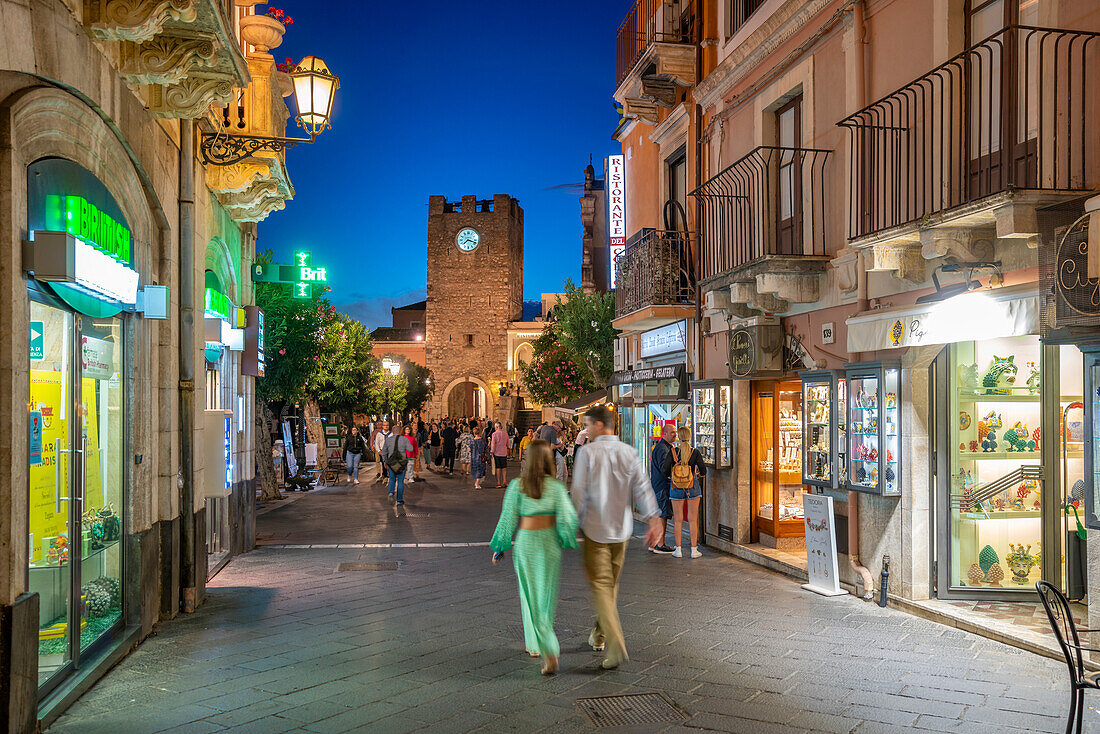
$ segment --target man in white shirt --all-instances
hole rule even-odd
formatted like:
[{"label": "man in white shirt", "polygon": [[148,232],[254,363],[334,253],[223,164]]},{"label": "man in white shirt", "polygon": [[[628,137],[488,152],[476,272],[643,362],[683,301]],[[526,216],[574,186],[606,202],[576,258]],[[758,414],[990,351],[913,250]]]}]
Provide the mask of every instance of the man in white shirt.
[{"label": "man in white shirt", "polygon": [[390,429],[390,425],[388,421],[383,421],[380,430],[375,433],[373,444],[373,448],[376,455],[378,467],[378,481],[384,484],[388,481],[388,470],[385,465],[383,456],[383,452],[386,440],[392,436]]},{"label": "man in white shirt", "polygon": [[603,405],[588,409],[584,417],[590,439],[575,463],[571,494],[584,538],[584,562],[592,591],[597,617],[596,625],[589,638],[589,643],[597,652],[609,644],[607,658],[600,664],[603,669],[612,669],[628,658],[617,608],[618,585],[628,541],[633,530],[632,495],[649,527],[644,538],[648,548],[659,542],[664,529],[647,473],[638,455],[633,448],[621,442],[613,432],[613,416]]}]

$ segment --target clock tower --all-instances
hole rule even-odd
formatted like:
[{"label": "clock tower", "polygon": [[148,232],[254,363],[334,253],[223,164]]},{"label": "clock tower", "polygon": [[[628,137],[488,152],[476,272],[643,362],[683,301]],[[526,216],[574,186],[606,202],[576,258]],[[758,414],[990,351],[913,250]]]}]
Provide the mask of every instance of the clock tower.
[{"label": "clock tower", "polygon": [[488,200],[467,194],[459,201],[448,201],[442,196],[429,196],[427,251],[427,285],[425,341],[427,366],[432,372],[436,390],[427,411],[432,417],[463,416],[498,417],[496,410],[500,385],[508,379],[507,331],[511,322],[521,320],[523,291],[523,211],[514,197],[499,194]]}]

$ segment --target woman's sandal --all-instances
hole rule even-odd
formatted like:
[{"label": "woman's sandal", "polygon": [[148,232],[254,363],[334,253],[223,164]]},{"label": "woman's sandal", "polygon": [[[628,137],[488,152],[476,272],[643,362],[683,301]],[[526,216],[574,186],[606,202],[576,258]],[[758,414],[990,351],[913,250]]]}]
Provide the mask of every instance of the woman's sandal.
[{"label": "woman's sandal", "polygon": [[554,675],[558,670],[558,659],[555,655],[550,657],[548,657],[541,671],[542,675]]},{"label": "woman's sandal", "polygon": [[541,657],[540,653],[536,651],[532,651],[528,650],[527,653],[530,657],[534,658],[538,658]]}]

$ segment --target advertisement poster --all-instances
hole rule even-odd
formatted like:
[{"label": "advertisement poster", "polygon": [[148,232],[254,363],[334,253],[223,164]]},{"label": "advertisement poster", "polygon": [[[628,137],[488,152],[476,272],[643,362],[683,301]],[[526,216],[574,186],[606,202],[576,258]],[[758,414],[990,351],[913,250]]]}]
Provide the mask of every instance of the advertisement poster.
[{"label": "advertisement poster", "polygon": [[29,414],[30,433],[29,440],[29,464],[33,466],[42,463],[42,415],[41,411],[31,410]]},{"label": "advertisement poster", "polygon": [[44,565],[48,540],[66,531],[68,506],[63,502],[60,514],[56,509],[56,497],[59,492],[68,497],[69,454],[62,453],[60,471],[62,486],[56,487],[57,449],[68,450],[68,422],[62,399],[65,390],[61,373],[50,370],[30,370],[30,399],[35,412],[41,414],[41,462],[29,466],[29,532],[34,540],[29,552],[30,561],[38,565]]},{"label": "advertisement poster", "polygon": [[298,467],[291,437],[291,426],[289,420],[284,420],[282,425],[284,444],[284,448],[289,476],[294,476],[298,474]]},{"label": "advertisement poster", "polygon": [[803,494],[805,534],[809,582],[801,587],[828,597],[847,593],[840,588],[832,497],[821,495]]}]

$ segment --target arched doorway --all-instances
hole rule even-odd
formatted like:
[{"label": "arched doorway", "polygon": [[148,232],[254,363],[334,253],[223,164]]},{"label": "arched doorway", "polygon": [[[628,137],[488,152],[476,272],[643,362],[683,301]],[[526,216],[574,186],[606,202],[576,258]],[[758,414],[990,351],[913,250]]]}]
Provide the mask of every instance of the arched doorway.
[{"label": "arched doorway", "polygon": [[487,417],[491,397],[487,394],[488,386],[479,379],[475,377],[466,376],[457,378],[450,382],[444,391],[441,406],[443,414],[452,417],[470,416],[479,417]]}]

